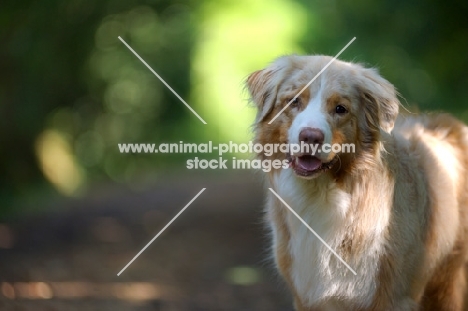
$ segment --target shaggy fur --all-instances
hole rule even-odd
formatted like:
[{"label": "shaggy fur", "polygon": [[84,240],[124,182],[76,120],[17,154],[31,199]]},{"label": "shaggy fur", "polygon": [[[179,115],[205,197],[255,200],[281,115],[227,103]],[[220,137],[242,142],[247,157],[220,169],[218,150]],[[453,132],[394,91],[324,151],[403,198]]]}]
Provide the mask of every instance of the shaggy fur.
[{"label": "shaggy fur", "polygon": [[[337,311],[427,310],[450,311],[463,310],[466,285],[465,270],[468,253],[468,128],[463,124],[447,114],[398,117],[399,104],[394,87],[373,69],[368,69],[358,64],[336,61],[300,95],[295,104],[287,108],[272,124],[268,123],[321,69],[332,58],[325,56],[286,56],[278,59],[267,68],[249,75],[247,83],[252,99],[259,109],[254,126],[256,143],[297,143],[299,132],[305,127],[319,129],[324,135],[324,143],[355,143],[356,153],[324,153],[317,156],[323,164],[338,158],[330,169],[301,175],[293,168],[272,170],[267,176],[268,186],[272,188],[358,273],[356,277],[291,213],[272,194],[268,194],[266,208],[267,221],[271,228],[275,262],[292,293],[296,309],[302,311],[330,310]],[[268,157],[259,153],[261,159],[287,159],[287,155],[278,153]],[[336,108],[339,104],[346,109],[346,113],[338,113]]]}]

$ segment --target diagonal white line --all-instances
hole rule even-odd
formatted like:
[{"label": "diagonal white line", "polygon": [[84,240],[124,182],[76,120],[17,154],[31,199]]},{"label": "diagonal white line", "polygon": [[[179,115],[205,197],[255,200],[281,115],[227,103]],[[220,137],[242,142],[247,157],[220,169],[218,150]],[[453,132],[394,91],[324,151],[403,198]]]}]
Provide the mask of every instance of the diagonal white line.
[{"label": "diagonal white line", "polygon": [[305,226],[323,243],[340,261],[355,275],[357,275],[357,273],[339,256],[322,238],[304,221],[287,203],[271,188],[268,189],[288,208]]},{"label": "diagonal white line", "polygon": [[160,76],[142,59],[120,36],[118,36],[118,38],[135,56],[153,73],[170,91],[188,108],[193,114],[199,118],[202,123],[207,124],[198,114],[190,105],[186,103],[182,97],[177,94],[164,79]]},{"label": "diagonal white line", "polygon": [[118,276],[126,270],[130,264],[132,264],[142,253],[144,251],[171,225],[194,201],[207,189],[203,188],[190,202],[188,202],[186,206],[168,223],[151,241],[126,265],[117,275]]},{"label": "diagonal white line", "polygon": [[350,42],[336,54],[334,58],[327,63],[317,75],[313,77],[311,81],[304,87],[301,90],[293,99],[291,99],[289,103],[284,107],[277,114],[268,124],[270,124],[289,107],[294,100],[306,89],[327,69],[329,65],[338,58],[340,54],[346,50],[356,38],[355,36]]}]

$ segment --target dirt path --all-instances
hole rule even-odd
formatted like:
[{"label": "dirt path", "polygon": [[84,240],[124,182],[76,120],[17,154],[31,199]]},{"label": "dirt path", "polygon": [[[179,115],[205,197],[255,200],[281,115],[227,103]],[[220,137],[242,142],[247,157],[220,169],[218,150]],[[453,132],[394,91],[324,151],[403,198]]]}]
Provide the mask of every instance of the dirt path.
[{"label": "dirt path", "polygon": [[[291,310],[288,294],[267,260],[267,237],[261,221],[262,191],[260,184],[251,174],[226,179],[222,178],[159,184],[139,193],[117,188],[101,189],[85,199],[56,202],[54,212],[0,225],[0,240],[12,235],[14,243],[10,249],[0,249],[0,310],[48,310],[139,310],[234,310],[259,310],[280,311]],[[116,275],[203,186],[208,189],[120,276]]]}]

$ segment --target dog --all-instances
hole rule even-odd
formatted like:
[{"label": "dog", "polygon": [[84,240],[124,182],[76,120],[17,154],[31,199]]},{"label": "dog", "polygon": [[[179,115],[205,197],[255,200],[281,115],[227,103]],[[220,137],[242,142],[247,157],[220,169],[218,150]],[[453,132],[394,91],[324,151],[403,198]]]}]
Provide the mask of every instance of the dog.
[{"label": "dog", "polygon": [[[462,122],[447,114],[399,114],[400,103],[395,88],[374,69],[358,64],[336,60],[308,86],[308,82],[333,58],[326,56],[303,56],[293,55],[278,58],[266,68],[250,74],[246,83],[252,101],[258,109],[253,129],[256,144],[298,144],[302,142],[318,145],[355,144],[354,153],[328,152],[286,154],[278,152],[268,157],[259,152],[258,159],[290,160],[290,167],[275,169],[266,174],[266,183],[281,198],[329,245],[329,250],[273,193],[267,192],[266,219],[271,231],[274,262],[291,292],[296,311],[343,310],[350,311],[463,310],[466,285],[465,268],[468,256],[468,129]],[[334,250],[356,273],[347,268],[330,250]]]}]

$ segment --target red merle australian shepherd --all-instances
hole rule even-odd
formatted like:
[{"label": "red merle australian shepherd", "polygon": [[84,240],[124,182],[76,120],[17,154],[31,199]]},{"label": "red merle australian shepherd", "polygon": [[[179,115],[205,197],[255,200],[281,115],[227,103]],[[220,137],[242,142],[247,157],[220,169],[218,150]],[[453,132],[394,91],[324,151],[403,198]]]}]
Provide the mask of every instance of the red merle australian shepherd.
[{"label": "red merle australian shepherd", "polygon": [[[463,123],[446,114],[399,116],[399,104],[394,87],[374,70],[352,63],[335,61],[296,98],[297,93],[332,59],[326,56],[285,56],[276,60],[268,67],[250,74],[247,82],[250,95],[258,110],[255,126],[255,141],[262,144],[297,144],[304,142],[318,144],[355,144],[355,153],[327,152],[283,154],[278,152],[269,157],[259,154],[260,159],[289,159],[292,165],[287,169],[275,169],[267,174],[267,184],[358,274],[355,275],[315,236],[283,204],[273,193],[268,192],[266,211],[268,223],[271,229],[273,252],[277,268],[291,290],[296,310],[397,311],[418,310],[448,311],[463,310],[466,286],[465,273],[468,248],[468,129]],[[292,104],[272,122],[268,124],[291,100]]]}]

